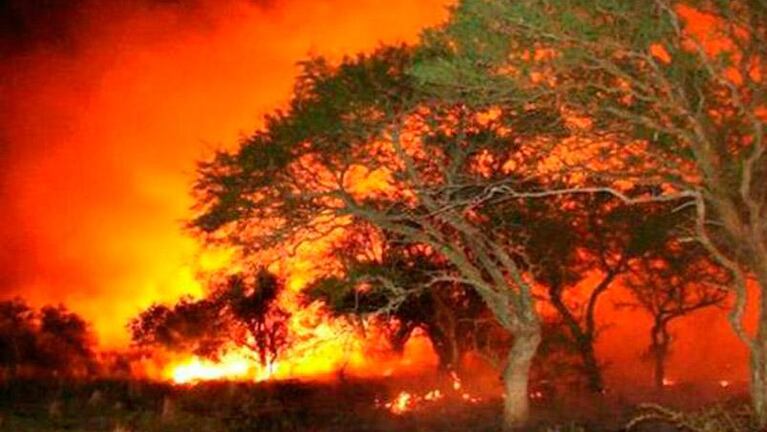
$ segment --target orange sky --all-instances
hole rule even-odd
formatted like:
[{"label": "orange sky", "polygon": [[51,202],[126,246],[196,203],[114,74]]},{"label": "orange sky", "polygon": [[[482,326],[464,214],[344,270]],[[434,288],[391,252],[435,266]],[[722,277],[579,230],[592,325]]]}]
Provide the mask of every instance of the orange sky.
[{"label": "orange sky", "polygon": [[188,8],[173,6],[88,8],[75,28],[75,48],[40,47],[16,56],[0,66],[1,139],[6,141],[0,185],[5,205],[0,220],[0,240],[5,245],[0,254],[0,292],[5,296],[20,295],[35,303],[63,302],[92,321],[102,342],[115,346],[128,340],[123,323],[152,301],[167,301],[200,289],[194,279],[197,246],[180,228],[192,202],[188,193],[196,160],[210,156],[212,149],[235,145],[238,138],[259,126],[261,116],[283,103],[289,95],[297,63],[309,53],[336,57],[374,48],[381,42],[415,41],[420,29],[446,17],[445,0],[341,0],[329,1],[291,0],[258,6],[243,0],[210,1]]}]

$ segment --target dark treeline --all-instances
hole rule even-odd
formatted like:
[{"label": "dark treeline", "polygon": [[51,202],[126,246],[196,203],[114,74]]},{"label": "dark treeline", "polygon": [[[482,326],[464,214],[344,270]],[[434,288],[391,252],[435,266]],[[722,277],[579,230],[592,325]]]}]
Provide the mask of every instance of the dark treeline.
[{"label": "dark treeline", "polygon": [[99,371],[99,362],[94,351],[94,341],[87,324],[81,317],[62,306],[45,306],[36,310],[20,299],[0,302],[0,368],[4,378],[41,377],[80,377],[91,376]]}]

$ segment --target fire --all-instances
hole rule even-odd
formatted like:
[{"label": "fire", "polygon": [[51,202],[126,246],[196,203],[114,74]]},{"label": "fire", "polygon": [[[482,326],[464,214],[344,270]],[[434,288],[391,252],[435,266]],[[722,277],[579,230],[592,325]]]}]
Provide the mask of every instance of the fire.
[{"label": "fire", "polygon": [[384,404],[385,407],[394,414],[401,414],[405,412],[410,411],[414,402],[413,396],[409,393],[405,391],[401,391],[393,401]]},{"label": "fire", "polygon": [[376,405],[386,410],[395,415],[400,415],[429,406],[430,405],[448,398],[466,403],[476,404],[482,402],[482,398],[463,391],[463,385],[459,377],[452,371],[450,375],[451,379],[450,387],[452,391],[446,393],[439,389],[432,389],[422,393],[409,392],[404,390],[399,392],[394,398],[386,402],[377,401]]},{"label": "fire", "polygon": [[229,355],[217,361],[212,361],[195,356],[175,366],[171,367],[170,371],[170,377],[175,384],[187,384],[202,381],[228,379],[243,380],[253,379],[257,381],[268,379],[270,373],[264,373],[255,368],[252,360],[243,355],[238,353]]}]

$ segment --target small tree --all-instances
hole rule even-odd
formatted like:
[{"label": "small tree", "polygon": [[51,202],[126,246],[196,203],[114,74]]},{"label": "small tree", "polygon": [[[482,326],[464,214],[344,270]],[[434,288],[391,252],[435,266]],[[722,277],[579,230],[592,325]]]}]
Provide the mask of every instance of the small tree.
[{"label": "small tree", "polygon": [[650,330],[650,343],[648,352],[653,360],[653,378],[656,388],[664,389],[666,376],[666,364],[672,341],[669,326],[674,321],[685,317],[696,311],[713,306],[722,306],[728,296],[728,286],[731,281],[727,273],[713,262],[702,248],[679,243],[676,239],[669,238],[663,249],[646,254],[632,264],[631,273],[625,280],[636,301],[627,305],[644,311],[652,317],[653,323]]},{"label": "small tree", "polygon": [[139,347],[163,347],[178,351],[192,351],[199,355],[208,356],[214,356],[225,342],[225,329],[227,324],[225,319],[220,312],[220,306],[217,302],[207,299],[194,300],[189,298],[182,298],[173,306],[155,304],[143,311],[129,323],[133,344]]},{"label": "small tree", "polygon": [[22,373],[32,373],[36,375],[44,375],[51,374],[61,376],[71,375],[82,376],[94,373],[96,369],[96,362],[92,348],[93,338],[85,321],[78,315],[61,306],[46,306],[39,310],[32,309],[21,298],[8,301],[0,302],[0,366],[5,374],[12,377]]},{"label": "small tree", "polygon": [[160,346],[179,351],[191,351],[206,357],[216,357],[225,349],[233,345],[247,348],[255,354],[260,364],[271,368],[280,351],[287,345],[287,323],[288,315],[276,302],[283,286],[278,278],[262,268],[250,274],[238,274],[225,277],[223,281],[213,286],[209,297],[197,300],[183,298],[175,306],[153,305],[131,321],[130,327],[134,344],[145,347]]},{"label": "small tree", "polygon": [[261,364],[268,367],[272,367],[280,352],[289,343],[287,338],[288,332],[287,321],[289,314],[276,303],[283,286],[278,278],[264,269],[260,269],[253,277],[246,277],[239,275],[235,275],[228,278],[225,284],[216,295],[226,311],[231,317],[234,328],[230,329],[232,337],[238,346],[245,346],[257,354]]}]

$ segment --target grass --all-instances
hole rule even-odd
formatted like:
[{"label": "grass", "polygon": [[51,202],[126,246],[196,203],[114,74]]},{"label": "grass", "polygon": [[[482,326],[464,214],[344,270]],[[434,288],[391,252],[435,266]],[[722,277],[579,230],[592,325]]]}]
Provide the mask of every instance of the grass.
[{"label": "grass", "polygon": [[[45,432],[62,431],[85,432],[282,432],[305,431],[328,432],[402,431],[423,432],[491,432],[500,430],[500,400],[489,400],[475,404],[468,404],[449,397],[429,405],[426,409],[395,415],[377,405],[376,400],[390,400],[398,386],[386,381],[352,380],[330,383],[283,382],[254,384],[238,383],[210,383],[180,387],[157,383],[134,381],[96,381],[80,382],[27,380],[0,383],[0,431]],[[592,410],[589,414],[548,401],[534,408],[536,421],[529,430],[538,432],[665,431],[682,430],[696,432],[747,432],[755,430],[749,414],[740,404],[715,406],[702,410],[677,411],[658,405],[643,405],[636,409],[625,406],[617,407],[608,403]]]}]

